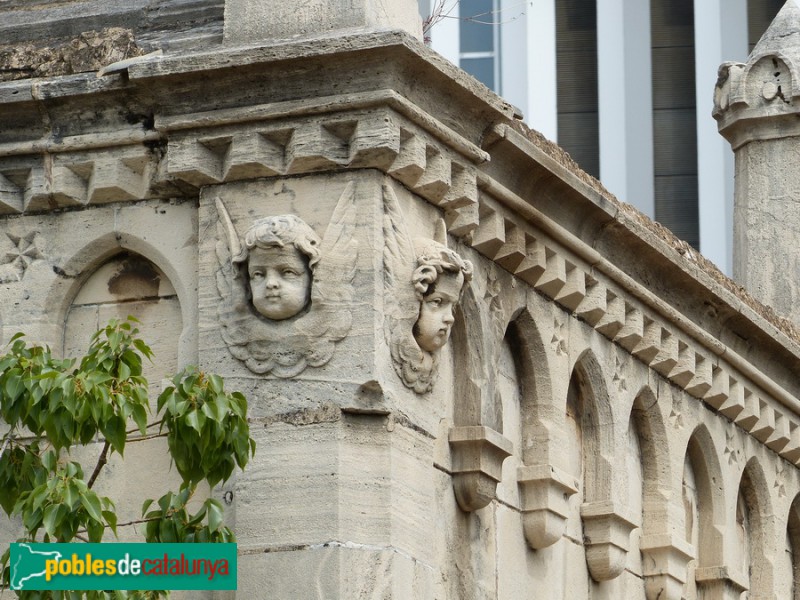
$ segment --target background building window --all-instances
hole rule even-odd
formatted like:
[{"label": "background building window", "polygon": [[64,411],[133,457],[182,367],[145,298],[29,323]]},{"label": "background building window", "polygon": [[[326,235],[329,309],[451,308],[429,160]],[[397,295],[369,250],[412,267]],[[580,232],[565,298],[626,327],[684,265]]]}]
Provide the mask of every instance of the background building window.
[{"label": "background building window", "polygon": [[468,72],[485,85],[499,94],[501,93],[498,45],[499,45],[499,29],[497,25],[497,0],[460,0],[460,16],[461,24],[459,29],[460,45],[459,63],[461,68]]},{"label": "background building window", "polygon": [[558,142],[585,171],[599,179],[600,173],[598,113],[598,85],[596,0],[559,0],[556,4],[556,35],[557,93],[558,111],[557,120]]},{"label": "background building window", "polygon": [[698,181],[695,76],[694,9],[693,0],[652,0],[651,8],[652,75],[655,219],[670,229],[676,236],[699,248]]}]

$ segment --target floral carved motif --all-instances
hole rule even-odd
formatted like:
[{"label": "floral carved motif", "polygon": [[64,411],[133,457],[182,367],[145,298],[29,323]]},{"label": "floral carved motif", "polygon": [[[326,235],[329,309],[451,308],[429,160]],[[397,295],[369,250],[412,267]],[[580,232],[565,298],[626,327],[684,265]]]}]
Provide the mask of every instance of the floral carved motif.
[{"label": "floral carved motif", "polygon": [[0,259],[0,283],[7,283],[21,280],[30,265],[35,261],[44,257],[37,245],[37,232],[31,232],[24,236],[19,236],[6,232],[8,240],[4,245],[5,246]]}]

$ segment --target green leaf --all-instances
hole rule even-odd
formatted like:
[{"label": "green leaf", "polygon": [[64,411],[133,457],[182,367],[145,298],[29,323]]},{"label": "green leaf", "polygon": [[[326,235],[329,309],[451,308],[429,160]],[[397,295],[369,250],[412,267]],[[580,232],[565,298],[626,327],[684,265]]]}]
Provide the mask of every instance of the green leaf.
[{"label": "green leaf", "polygon": [[212,403],[218,416],[218,422],[221,422],[227,418],[230,412],[230,404],[229,400],[227,396],[223,394],[218,394],[213,403]]},{"label": "green leaf", "polygon": [[149,346],[140,339],[134,339],[133,342],[134,347],[138,350],[141,354],[149,359],[153,356],[153,353]]},{"label": "green leaf", "polygon": [[8,398],[12,401],[17,399],[24,390],[24,384],[21,376],[15,373],[11,373],[8,377],[5,384],[5,391]]},{"label": "green leaf", "polygon": [[129,366],[123,362],[119,364],[118,375],[119,380],[127,380],[131,375],[131,370]]},{"label": "green leaf", "polygon": [[203,414],[208,418],[217,423],[220,421],[214,409],[214,405],[208,402],[204,403],[201,409]]},{"label": "green leaf", "polygon": [[33,511],[39,510],[44,503],[47,498],[48,489],[46,484],[42,484],[31,490],[29,498],[30,502],[29,501],[30,506]]},{"label": "green leaf", "polygon": [[187,424],[193,429],[200,434],[201,428],[199,421],[199,415],[198,411],[194,410],[186,414],[185,420]]},{"label": "green leaf", "polygon": [[158,398],[157,405],[157,411],[160,413],[163,409],[164,405],[168,403],[172,399],[174,403],[175,391],[175,387],[170,386],[165,389],[161,393]]},{"label": "green leaf", "polygon": [[90,542],[95,543],[101,542],[105,529],[105,525],[101,522],[92,520],[86,523],[86,528]]},{"label": "green leaf", "polygon": [[177,496],[175,496],[175,502],[174,506],[179,507],[185,506],[189,499],[196,489],[195,486],[182,486]]},{"label": "green leaf", "polygon": [[175,495],[171,492],[169,492],[158,499],[158,504],[162,512],[166,512],[172,505],[172,501]]},{"label": "green leaf", "polygon": [[241,418],[245,418],[246,414],[247,402],[243,395],[239,392],[235,392],[229,395],[231,409],[237,417]]},{"label": "green leaf", "polygon": [[140,405],[133,405],[133,412],[132,416],[134,421],[138,427],[141,434],[145,435],[147,428],[147,412],[144,406]]},{"label": "green leaf", "polygon": [[211,531],[217,531],[223,522],[223,510],[221,505],[217,501],[210,499],[205,503],[207,504],[208,522],[208,526]]},{"label": "green leaf", "polygon": [[44,509],[43,524],[46,532],[52,536],[56,535],[56,531],[62,519],[67,513],[67,507],[62,504],[51,504]]},{"label": "green leaf", "polygon": [[75,486],[73,481],[70,481],[67,485],[64,491],[64,503],[71,511],[80,500],[80,495],[76,486]]},{"label": "green leaf", "polygon": [[115,352],[119,347],[120,342],[121,338],[121,333],[117,331],[110,331],[107,336],[110,348]]},{"label": "green leaf", "polygon": [[127,436],[125,420],[114,414],[106,423],[103,433],[111,445],[112,449],[122,455],[124,451]]},{"label": "green leaf", "polygon": [[193,374],[192,374],[185,377],[181,383],[179,387],[181,391],[184,395],[190,395],[191,391],[195,384],[197,377]]},{"label": "green leaf", "polygon": [[21,511],[22,515],[23,524],[31,534],[35,534],[41,526],[42,512],[41,510],[26,510],[24,509]]},{"label": "green leaf", "polygon": [[146,499],[143,503],[141,511],[141,514],[144,516],[147,510],[154,501],[153,499]]},{"label": "green leaf", "polygon": [[199,525],[205,517],[207,513],[207,509],[204,502],[203,507],[195,514],[192,517],[186,525],[190,527]]},{"label": "green leaf", "polygon": [[102,497],[100,498],[102,506],[107,510],[116,510],[116,505],[110,498],[106,497]]},{"label": "green leaf", "polygon": [[189,406],[189,402],[185,400],[178,400],[174,405],[172,412],[175,416],[183,416]]},{"label": "green leaf", "polygon": [[117,517],[116,513],[110,510],[105,510],[107,511],[102,511],[102,515],[108,525],[115,535],[117,535]]},{"label": "green leaf", "polygon": [[217,394],[222,394],[224,385],[222,377],[215,374],[210,374],[208,378],[212,390]]},{"label": "green leaf", "polygon": [[57,457],[55,451],[51,449],[47,451],[42,455],[41,460],[41,464],[49,471],[53,471],[57,463]]},{"label": "green leaf", "polygon": [[159,541],[163,543],[176,543],[178,540],[176,528],[176,524],[172,521],[163,520],[159,524]]},{"label": "green leaf", "polygon": [[81,503],[91,518],[97,522],[102,523],[102,514],[100,502],[97,495],[93,491],[89,491],[81,496]]}]

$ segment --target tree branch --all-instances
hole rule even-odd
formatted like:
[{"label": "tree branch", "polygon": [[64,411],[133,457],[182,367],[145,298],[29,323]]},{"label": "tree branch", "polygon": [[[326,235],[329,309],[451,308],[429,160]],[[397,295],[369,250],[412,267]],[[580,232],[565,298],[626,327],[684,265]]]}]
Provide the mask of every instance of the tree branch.
[{"label": "tree branch", "polygon": [[9,432],[3,443],[2,447],[0,447],[0,457],[1,459],[8,445],[14,437],[13,433],[15,433],[13,431],[9,431]]},{"label": "tree branch", "polygon": [[[117,524],[117,528],[135,525],[159,520],[160,519],[155,517],[153,518],[145,518],[139,519]],[[88,539],[84,539],[81,535],[87,533],[86,529],[79,529],[76,533],[76,537],[85,541],[88,542]],[[108,528],[111,527],[107,524],[104,524],[104,528]]]},{"label": "tree branch", "polygon": [[128,438],[127,443],[139,442],[157,438],[162,437],[167,437],[168,433],[164,432],[162,433],[158,433],[141,436]]},{"label": "tree branch", "polygon": [[[150,423],[146,426],[146,429],[149,429],[155,426],[160,425],[162,424],[164,420],[160,418],[160,420]],[[135,433],[139,431],[138,427],[127,431],[126,433],[129,435]]]},{"label": "tree branch", "polygon": [[110,444],[107,440],[104,442],[104,446],[99,458],[96,466],[87,484],[88,488],[91,489],[97,478],[101,469],[107,462],[107,456]]}]

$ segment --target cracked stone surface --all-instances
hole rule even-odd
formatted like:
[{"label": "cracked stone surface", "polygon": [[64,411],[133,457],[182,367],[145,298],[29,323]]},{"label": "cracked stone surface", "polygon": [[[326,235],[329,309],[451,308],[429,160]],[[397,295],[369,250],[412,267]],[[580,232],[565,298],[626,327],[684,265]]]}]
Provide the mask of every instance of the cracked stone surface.
[{"label": "cracked stone surface", "polygon": [[0,46],[0,82],[31,78],[46,77],[96,71],[109,64],[144,54],[143,50],[137,45],[132,31],[124,28],[113,27],[97,31],[88,31],[67,42],[51,46],[41,46],[31,43],[20,45]]}]

